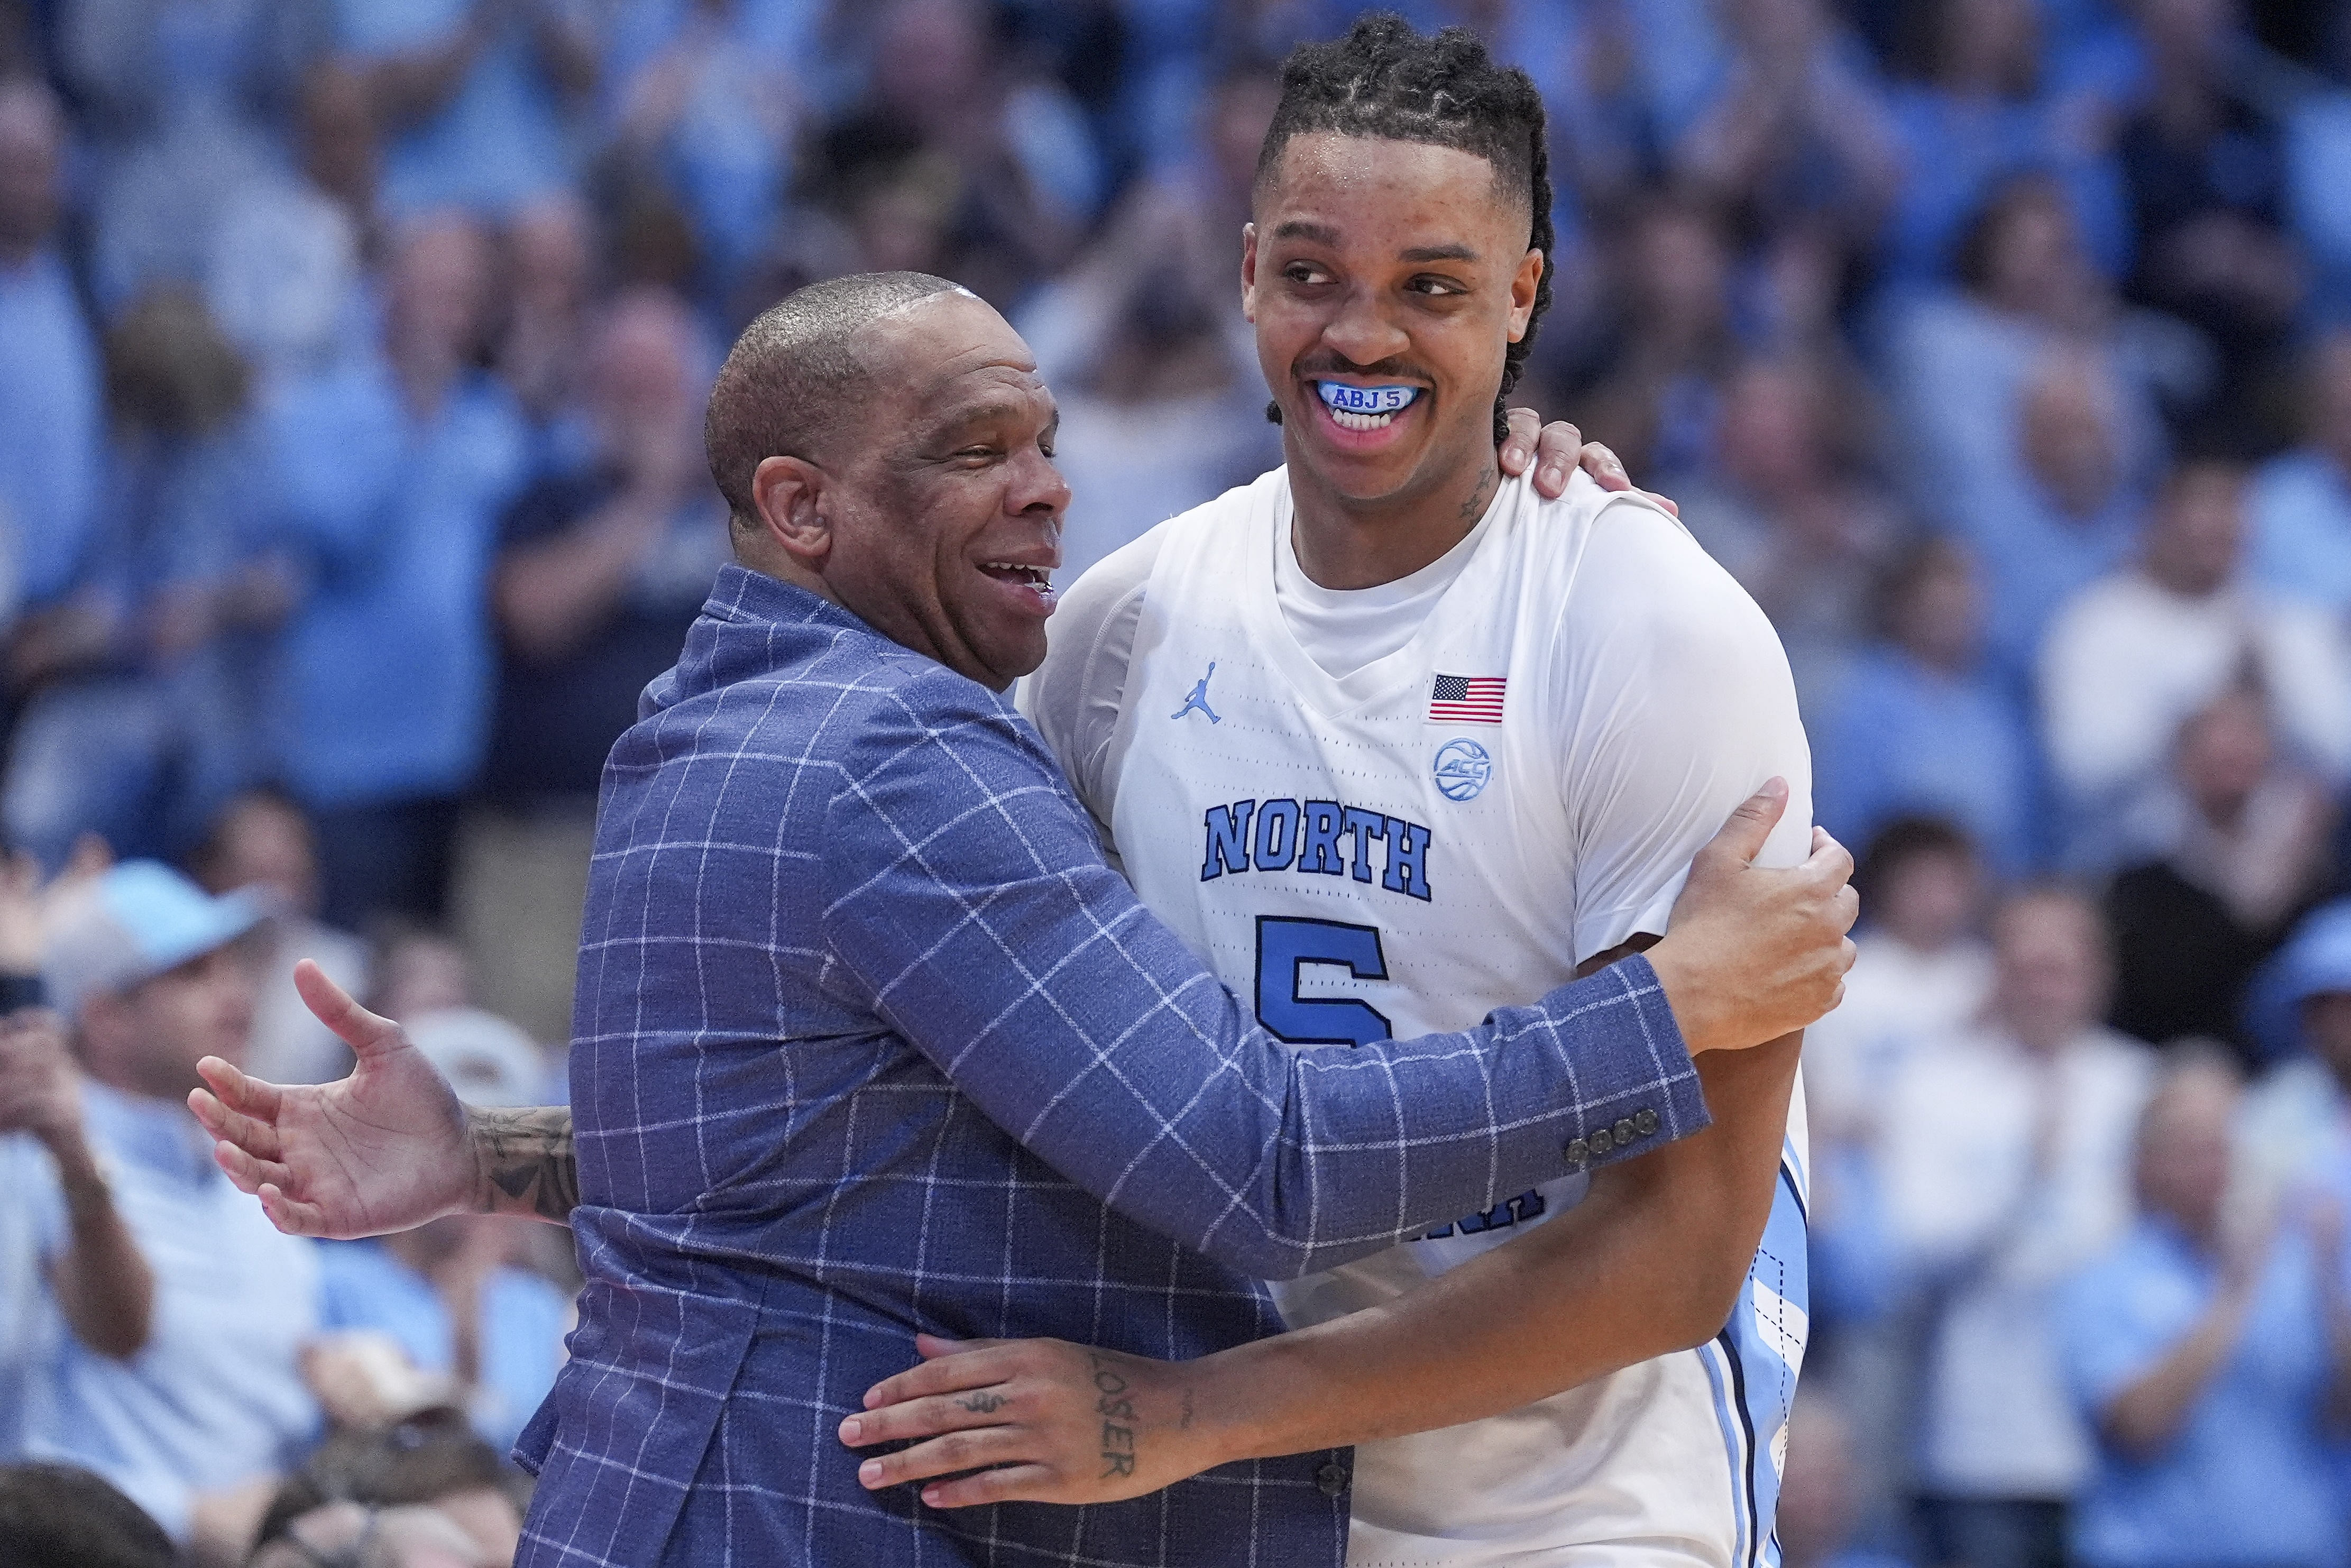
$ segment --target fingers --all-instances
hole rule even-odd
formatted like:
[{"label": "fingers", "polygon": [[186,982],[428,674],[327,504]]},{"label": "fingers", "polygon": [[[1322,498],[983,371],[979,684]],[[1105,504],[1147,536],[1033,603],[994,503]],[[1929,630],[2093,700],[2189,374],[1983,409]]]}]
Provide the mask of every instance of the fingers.
[{"label": "fingers", "polygon": [[[966,1348],[955,1354],[943,1353],[911,1369],[883,1380],[868,1390],[862,1400],[867,1410],[932,1396],[966,1391],[1002,1383],[1011,1369],[1001,1348],[1007,1342],[985,1342],[983,1348]],[[933,1341],[941,1345],[954,1342]],[[918,1350],[925,1337],[918,1336]]]},{"label": "fingers", "polygon": [[998,1339],[980,1339],[956,1341],[925,1333],[917,1333],[915,1343],[918,1354],[928,1360],[1008,1345],[1019,1342]]},{"label": "fingers", "polygon": [[1532,409],[1513,407],[1506,411],[1507,436],[1498,450],[1497,462],[1503,475],[1514,477],[1524,472],[1536,455],[1541,418]]},{"label": "fingers", "polygon": [[1623,465],[1612,449],[1599,443],[1585,443],[1576,452],[1576,462],[1605,490],[1613,492],[1630,492],[1634,487]]},{"label": "fingers", "polygon": [[1816,828],[1813,852],[1808,857],[1802,869],[1808,876],[1828,883],[1849,885],[1855,864],[1851,852],[1840,842]]},{"label": "fingers", "polygon": [[1055,1501],[1063,1497],[1059,1476],[1046,1465],[1018,1464],[983,1471],[966,1478],[925,1487],[921,1495],[925,1505],[938,1510],[1019,1500]]},{"label": "fingers", "polygon": [[1533,485],[1540,495],[1552,500],[1564,494],[1583,447],[1581,431],[1572,423],[1558,421],[1543,426],[1538,438]]},{"label": "fingers", "polygon": [[896,1452],[865,1459],[859,1467],[858,1480],[867,1490],[876,1490],[987,1466],[1034,1459],[1037,1434],[1005,1426],[991,1426],[977,1429],[951,1431]]},{"label": "fingers", "polygon": [[277,1087],[248,1077],[232,1064],[214,1056],[199,1061],[198,1070],[210,1088],[191,1091],[189,1105],[214,1135],[244,1145],[265,1157],[277,1158],[282,1154],[275,1126],[283,1104],[283,1093]]},{"label": "fingers", "polygon": [[400,1044],[402,1037],[397,1025],[360,1007],[346,991],[327,976],[314,960],[305,959],[296,965],[294,976],[298,994],[316,1017],[347,1043],[362,1061]]},{"label": "fingers", "polygon": [[837,1432],[844,1447],[858,1448],[936,1437],[948,1432],[1003,1426],[1014,1418],[1004,1412],[1013,1400],[1001,1384],[956,1395],[927,1397],[893,1404],[844,1417]]},{"label": "fingers", "polygon": [[293,1180],[290,1170],[281,1164],[258,1159],[246,1151],[231,1143],[216,1142],[213,1150],[215,1163],[239,1190],[250,1196],[259,1196],[265,1185],[281,1190]]},{"label": "fingers", "polygon": [[323,1211],[316,1205],[297,1202],[289,1197],[274,1183],[263,1182],[254,1194],[260,1201],[266,1216],[280,1231],[288,1235],[319,1237],[326,1235]]},{"label": "fingers", "polygon": [[1774,776],[1735,810],[1722,829],[1698,852],[1697,861],[1732,862],[1740,865],[1750,864],[1786,810],[1791,796],[1786,779]]}]

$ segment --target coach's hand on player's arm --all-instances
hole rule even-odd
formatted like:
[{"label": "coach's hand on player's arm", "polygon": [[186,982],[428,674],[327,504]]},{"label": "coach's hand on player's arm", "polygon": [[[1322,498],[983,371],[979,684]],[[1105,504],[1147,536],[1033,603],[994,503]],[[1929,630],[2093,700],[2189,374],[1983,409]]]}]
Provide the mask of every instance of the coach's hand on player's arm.
[{"label": "coach's hand on player's arm", "polygon": [[1776,777],[1737,810],[1729,822],[1696,856],[1685,888],[1672,909],[1668,934],[1646,952],[1691,1053],[1759,1046],[1805,1028],[1838,1004],[1855,949],[1847,934],[1857,916],[1858,897],[1848,883],[1855,865],[1849,853],[1823,831],[1814,828],[1811,856],[1799,867],[1768,870],[1751,864],[1788,804],[1788,785]]},{"label": "coach's hand on player's arm", "polygon": [[[1519,407],[1507,410],[1509,434],[1498,450],[1498,464],[1504,476],[1515,477],[1533,466],[1533,485],[1540,494],[1553,500],[1564,493],[1575,467],[1582,466],[1605,491],[1625,492],[1635,489],[1623,463],[1610,448],[1598,443],[1585,443],[1577,426],[1563,420],[1544,423],[1532,409]],[[1667,497],[1649,491],[1642,494],[1678,517],[1678,507]]]},{"label": "coach's hand on player's arm", "polygon": [[1019,1500],[1081,1505],[1143,1496],[1242,1455],[1242,1443],[1207,1413],[1243,1404],[1219,1388],[1217,1361],[1165,1362],[1051,1339],[954,1342],[922,1334],[915,1343],[925,1363],[876,1385],[865,1396],[866,1411],[844,1419],[839,1437],[852,1448],[921,1437],[913,1447],[862,1461],[858,1479],[869,1490],[925,1480],[921,1498],[929,1507],[952,1508]]},{"label": "coach's hand on player's arm", "polygon": [[197,1065],[209,1088],[191,1091],[189,1107],[216,1140],[215,1161],[241,1190],[258,1197],[273,1224],[288,1234],[348,1239],[409,1229],[448,1213],[489,1211],[561,1221],[578,1200],[569,1112],[560,1107],[470,1112],[398,1025],[363,1009],[309,960],[294,970],[298,988],[310,1010],[350,1046],[357,1060],[350,1076],[328,1085],[279,1086],[251,1077],[223,1059],[206,1056]]}]

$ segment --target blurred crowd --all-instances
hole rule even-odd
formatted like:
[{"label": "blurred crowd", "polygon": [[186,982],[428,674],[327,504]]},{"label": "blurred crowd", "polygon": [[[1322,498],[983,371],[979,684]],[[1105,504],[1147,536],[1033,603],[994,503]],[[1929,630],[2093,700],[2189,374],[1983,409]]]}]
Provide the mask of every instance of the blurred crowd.
[{"label": "blurred crowd", "polygon": [[[570,1266],[558,1228],[472,1220],[355,1245],[280,1238],[218,1173],[180,1102],[207,1051],[282,1082],[337,1076],[349,1060],[291,988],[302,956],[398,1019],[478,1103],[556,1099],[600,762],[682,640],[726,542],[698,444],[701,398],[732,333],[791,287],[850,270],[916,267],[962,280],[1014,319],[1061,401],[1066,580],[1155,522],[1280,461],[1237,286],[1238,235],[1283,53],[1359,8],[1327,0],[0,0],[0,1003],[47,1003],[0,1023],[0,1539],[109,1541],[109,1562],[503,1563],[521,1481],[499,1459],[560,1358]],[[1418,25],[1466,24],[1532,74],[1552,106],[1558,287],[1520,396],[1611,444],[1768,611],[1788,646],[1815,753],[1819,820],[1863,854],[1865,930],[1847,1002],[1808,1041],[1814,1316],[1781,1501],[1788,1567],[2351,1563],[2351,912],[2343,806],[2351,785],[2351,6],[2330,0],[1410,0]]]}]

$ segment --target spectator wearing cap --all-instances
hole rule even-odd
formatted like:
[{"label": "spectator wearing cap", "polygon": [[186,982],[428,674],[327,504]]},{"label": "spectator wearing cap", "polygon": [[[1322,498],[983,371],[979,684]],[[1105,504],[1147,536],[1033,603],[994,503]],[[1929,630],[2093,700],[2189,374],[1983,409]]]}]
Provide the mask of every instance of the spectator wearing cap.
[{"label": "spectator wearing cap", "polygon": [[2325,1204],[2291,1215],[2283,1226],[2224,1227],[2239,1078],[2224,1057],[2194,1051],[2178,1061],[2148,1103],[2138,1129],[2134,1159],[2137,1215],[2126,1237],[2063,1289],[2055,1310],[2066,1377],[2096,1437],[2095,1467],[2074,1516],[2072,1560],[2086,1568],[2199,1568],[2220,1563],[2335,1568],[2351,1544],[2335,1490],[2327,1414],[2351,1387],[2345,1354],[2341,1208]]},{"label": "spectator wearing cap", "polygon": [[[280,1234],[214,1165],[211,1142],[184,1105],[204,1056],[242,1059],[251,1030],[256,983],[238,943],[262,916],[260,902],[237,894],[215,899],[167,866],[130,861],[68,892],[53,909],[44,976],[50,998],[71,1029],[86,1082],[80,1089],[87,1135],[116,1207],[154,1275],[154,1311],[134,1354],[122,1359],[73,1335],[35,1376],[31,1400],[32,1451],[87,1467],[118,1486],[201,1560],[239,1551],[266,1502],[285,1448],[313,1435],[319,1414],[298,1371],[297,1348],[317,1330],[318,1268],[312,1243]],[[47,1210],[42,1232],[51,1265],[66,1252],[74,1195],[61,1186],[36,1198]]]},{"label": "spectator wearing cap", "polygon": [[2248,1092],[2240,1119],[2238,1176],[2248,1207],[2257,1210],[2272,1206],[2281,1195],[2314,1179],[2334,1179],[2338,1196],[2351,1202],[2351,899],[2325,905],[2306,917],[2256,980],[2247,1011],[2249,1031],[2265,1052],[2280,1059]]},{"label": "spectator wearing cap", "polygon": [[[323,1326],[338,1330],[373,1330],[392,1334],[418,1368],[456,1379],[475,1430],[501,1451],[508,1448],[551,1387],[562,1360],[561,1339],[571,1324],[570,1301],[547,1281],[515,1265],[523,1221],[462,1214],[376,1239],[323,1244]],[[411,1040],[469,1104],[486,1108],[539,1104],[546,1089],[547,1066],[536,1044],[513,1024],[475,1008],[453,1008],[422,1013],[405,1020]]]}]

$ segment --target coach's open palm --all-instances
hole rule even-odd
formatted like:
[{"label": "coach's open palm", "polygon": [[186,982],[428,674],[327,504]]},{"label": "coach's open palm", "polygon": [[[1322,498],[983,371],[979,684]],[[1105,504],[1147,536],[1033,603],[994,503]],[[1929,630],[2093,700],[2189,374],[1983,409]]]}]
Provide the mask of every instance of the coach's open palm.
[{"label": "coach's open palm", "polygon": [[404,1230],[472,1206],[480,1179],[465,1111],[451,1087],[394,1023],[364,1009],[307,959],[295,969],[298,988],[313,1012],[353,1049],[357,1065],[345,1079],[325,1085],[277,1086],[248,1076],[223,1059],[207,1056],[197,1066],[211,1089],[192,1091],[189,1106],[216,1140],[215,1159],[239,1189],[257,1197],[276,1227],[288,1234],[348,1239]]},{"label": "coach's open palm", "polygon": [[[913,1447],[862,1462],[859,1479],[870,1490],[924,1480],[923,1501],[937,1509],[1019,1500],[1074,1504],[1110,1502],[1145,1495],[1224,1462],[1207,1419],[1196,1419],[1193,1387],[1201,1364],[1164,1362],[1050,1339],[954,1342],[921,1334],[915,1342],[925,1363],[878,1385],[865,1396],[866,1410],[843,1420],[840,1439],[851,1448],[918,1438]],[[977,1469],[954,1480],[931,1479]]]}]

